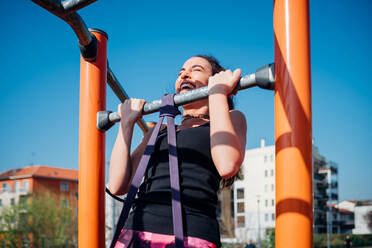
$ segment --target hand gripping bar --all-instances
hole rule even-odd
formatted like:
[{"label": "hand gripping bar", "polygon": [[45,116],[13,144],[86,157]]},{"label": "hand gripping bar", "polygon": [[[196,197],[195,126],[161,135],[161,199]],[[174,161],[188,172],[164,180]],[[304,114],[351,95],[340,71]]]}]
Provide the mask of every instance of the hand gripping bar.
[{"label": "hand gripping bar", "polygon": [[[261,88],[270,90],[274,90],[275,77],[274,70],[274,64],[272,63],[258,69],[256,72],[242,77],[237,85],[233,91],[236,92],[244,89],[251,88],[257,86]],[[207,86],[175,95],[174,100],[175,106],[179,106],[183,105],[199,100],[203,99],[208,97],[208,87]],[[115,123],[120,121],[120,117],[117,112],[107,111],[101,111],[97,113],[97,128],[102,131],[106,131],[114,125]],[[154,100],[154,101],[146,103],[143,108],[142,114],[145,115],[153,113],[159,111],[161,106],[161,100]]]}]

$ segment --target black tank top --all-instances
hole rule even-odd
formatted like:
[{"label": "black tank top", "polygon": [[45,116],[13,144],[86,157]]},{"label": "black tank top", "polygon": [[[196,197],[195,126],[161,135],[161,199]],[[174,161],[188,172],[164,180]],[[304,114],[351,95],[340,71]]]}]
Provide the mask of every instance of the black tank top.
[{"label": "black tank top", "polygon": [[[184,237],[196,237],[210,241],[219,247],[220,243],[219,225],[216,219],[217,193],[219,189],[221,178],[212,160],[210,146],[210,130],[209,123],[200,126],[177,131],[176,135],[177,141],[177,148],[180,178],[181,201],[182,205],[184,229]],[[134,210],[130,215],[124,228],[140,231],[145,231],[164,234],[173,234],[169,165],[168,152],[167,132],[166,128],[160,132],[158,137],[146,171],[144,180],[140,188],[134,204]]]}]

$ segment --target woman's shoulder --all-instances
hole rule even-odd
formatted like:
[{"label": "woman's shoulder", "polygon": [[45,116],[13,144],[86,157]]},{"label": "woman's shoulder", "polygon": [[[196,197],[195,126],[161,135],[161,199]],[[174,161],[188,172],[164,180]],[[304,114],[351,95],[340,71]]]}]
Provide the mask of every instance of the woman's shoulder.
[{"label": "woman's shoulder", "polygon": [[246,119],[244,114],[241,111],[237,110],[230,110],[230,112],[229,110],[230,116],[232,120],[233,121],[237,121],[246,123]]}]

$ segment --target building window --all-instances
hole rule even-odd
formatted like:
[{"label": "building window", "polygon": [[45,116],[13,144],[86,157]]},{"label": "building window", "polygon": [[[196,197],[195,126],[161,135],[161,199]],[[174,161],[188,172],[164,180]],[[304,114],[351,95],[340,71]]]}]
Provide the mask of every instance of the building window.
[{"label": "building window", "polygon": [[273,155],[270,156],[270,161],[273,162]]},{"label": "building window", "polygon": [[66,182],[61,182],[60,186],[60,190],[63,191],[68,191],[68,183]]},{"label": "building window", "polygon": [[269,176],[268,175],[268,171],[266,169],[265,171],[265,177]]},{"label": "building window", "polygon": [[264,157],[264,161],[266,164],[267,160],[267,155],[265,155]]},{"label": "building window", "polygon": [[20,181],[16,181],[15,184],[15,191],[16,193],[20,192]]},{"label": "building window", "polygon": [[268,200],[266,198],[265,203],[265,207],[268,207]]},{"label": "building window", "polygon": [[266,222],[269,221],[269,214],[266,213],[265,216],[265,220]]},{"label": "building window", "polygon": [[272,221],[275,221],[275,213],[272,213]]},{"label": "building window", "polygon": [[244,174],[242,170],[239,170],[237,174],[237,180],[244,180]]},{"label": "building window", "polygon": [[2,191],[3,193],[8,192],[8,184],[7,183],[3,183],[2,186]]},{"label": "building window", "polygon": [[2,199],[0,199],[0,208],[2,205]]},{"label": "building window", "polygon": [[10,203],[10,204],[12,207],[15,203],[15,199],[13,198],[11,198]]},{"label": "building window", "polygon": [[272,177],[273,175],[274,177],[274,170],[272,168],[270,173]]},{"label": "building window", "polygon": [[275,206],[275,202],[273,198],[272,201],[272,206]]},{"label": "building window", "polygon": [[23,183],[23,190],[27,192],[29,191],[29,180],[24,180]]},{"label": "building window", "polygon": [[275,191],[275,187],[274,184],[271,184],[271,189],[273,193]]},{"label": "building window", "polygon": [[237,227],[245,227],[245,216],[237,216]]},{"label": "building window", "polygon": [[237,191],[237,199],[244,199],[244,188],[238,188]]},{"label": "building window", "polygon": [[244,213],[244,202],[238,202],[237,205],[237,213]]},{"label": "building window", "polygon": [[68,206],[68,200],[66,199],[62,199],[61,203],[61,207],[63,208],[67,208]]}]

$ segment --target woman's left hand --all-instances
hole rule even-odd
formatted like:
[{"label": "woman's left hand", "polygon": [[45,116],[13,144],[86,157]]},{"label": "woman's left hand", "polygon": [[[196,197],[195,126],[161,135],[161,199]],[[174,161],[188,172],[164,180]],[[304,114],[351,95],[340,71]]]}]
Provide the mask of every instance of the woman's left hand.
[{"label": "woman's left hand", "polygon": [[233,73],[231,70],[222,71],[210,77],[208,83],[208,90],[209,94],[219,94],[230,95],[234,89],[237,83],[239,82],[241,74],[241,70],[240,69],[236,69]]}]

